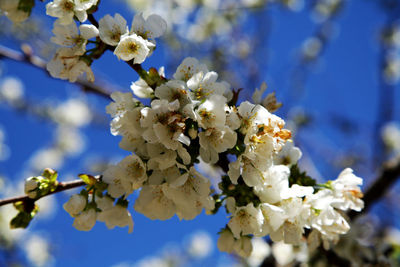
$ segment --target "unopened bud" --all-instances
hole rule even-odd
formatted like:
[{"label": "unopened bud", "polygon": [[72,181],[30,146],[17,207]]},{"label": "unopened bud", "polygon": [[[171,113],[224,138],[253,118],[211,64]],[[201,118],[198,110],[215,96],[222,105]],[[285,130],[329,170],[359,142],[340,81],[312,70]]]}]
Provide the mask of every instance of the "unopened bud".
[{"label": "unopened bud", "polygon": [[38,191],[40,184],[41,179],[42,181],[42,177],[38,176],[40,177],[30,177],[25,180],[25,184],[24,188],[25,194],[27,194],[29,198],[35,199],[38,195]]}]

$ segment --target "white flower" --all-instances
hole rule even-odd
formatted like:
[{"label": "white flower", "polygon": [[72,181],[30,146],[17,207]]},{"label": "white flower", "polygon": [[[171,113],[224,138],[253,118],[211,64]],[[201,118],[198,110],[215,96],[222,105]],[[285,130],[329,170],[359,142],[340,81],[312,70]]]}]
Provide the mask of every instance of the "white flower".
[{"label": "white flower", "polygon": [[186,118],[177,112],[179,109],[179,101],[177,100],[170,103],[166,100],[162,100],[155,100],[151,102],[151,108],[143,108],[141,111],[142,117],[140,121],[142,127],[147,128],[143,134],[143,138],[150,143],[162,143],[167,149],[177,150],[182,144],[189,145],[191,140],[183,134],[186,126],[184,122]]},{"label": "white flower", "polygon": [[85,11],[89,9],[93,6],[97,4],[98,0],[74,0],[76,6],[75,9],[78,10],[85,10]]},{"label": "white flower", "polygon": [[146,143],[147,153],[149,158],[150,158],[147,164],[148,169],[157,170],[155,169],[163,170],[177,164],[176,160],[177,154],[182,160],[183,164],[189,164],[191,160],[191,156],[183,146],[178,146],[177,151],[172,150],[168,149],[160,143],[150,144],[152,143]]},{"label": "white flower", "polygon": [[111,95],[111,97],[114,102],[111,102],[106,108],[106,112],[112,116],[113,117],[121,116],[125,114],[126,112],[134,110],[138,102],[138,100],[133,97],[131,93],[113,92]]},{"label": "white flower", "polygon": [[[132,83],[131,88],[131,89],[136,96],[140,98],[152,98],[154,95],[154,91],[143,79],[139,78],[136,82]],[[164,67],[160,67],[158,71],[158,74],[163,77],[165,76],[164,69]]]},{"label": "white flower", "polygon": [[186,176],[186,180],[178,184],[164,185],[163,191],[167,197],[171,199],[175,203],[176,209],[177,214],[180,219],[191,220],[195,218],[201,212],[204,207],[207,210],[212,210],[214,207],[214,203],[211,197],[209,196],[210,192],[210,181],[204,177],[199,173],[192,167],[188,176]]},{"label": "white flower", "polygon": [[283,241],[287,244],[299,245],[301,242],[304,230],[303,231],[303,226],[296,223],[296,222],[292,223],[288,221],[286,221],[278,230],[270,233],[271,240],[275,242]]},{"label": "white flower", "polygon": [[212,95],[224,95],[225,91],[229,90],[229,85],[225,82],[216,82],[218,75],[216,72],[206,72],[208,73],[201,72],[197,72],[187,81],[187,85],[191,90],[191,98],[194,100],[203,100],[210,97]]},{"label": "white flower", "polygon": [[166,182],[170,184],[178,186],[183,184],[187,179],[188,175],[186,168],[186,167],[178,163],[177,163],[174,158],[174,164],[170,167],[163,169],[154,169],[149,177],[149,184],[152,185],[160,185]]},{"label": "white flower", "polygon": [[260,203],[260,208],[264,217],[264,223],[262,227],[262,232],[259,236],[264,236],[270,233],[278,230],[285,221],[287,218],[287,216],[284,209],[278,206],[273,205],[266,203],[262,203],[261,205]]},{"label": "white flower", "polygon": [[226,121],[226,125],[230,127],[233,131],[234,130],[238,129],[241,125],[241,121],[238,115],[236,107],[230,107],[227,105],[225,105]]},{"label": "white flower", "polygon": [[166,220],[171,218],[175,214],[176,210],[176,206],[172,200],[165,196],[163,189],[163,185],[146,185],[141,188],[140,194],[135,203],[134,207],[137,212],[141,213],[147,217],[153,220],[157,219],[162,220]]},{"label": "white flower", "polygon": [[75,55],[82,55],[85,53],[87,40],[80,35],[77,27],[75,23],[72,23],[67,25],[63,25],[57,20],[54,24],[52,32],[56,35],[51,38],[52,42],[59,45],[73,48],[70,50],[74,51]]},{"label": "white flower", "polygon": [[[122,227],[128,226],[128,233],[132,233],[134,224],[130,213],[126,207],[117,204],[113,206],[113,200],[107,196],[97,200],[98,208],[102,210],[97,214],[97,220],[105,223],[108,229],[113,229],[115,226]],[[107,201],[109,203],[103,203]]]},{"label": "white flower", "polygon": [[216,163],[219,157],[218,154],[223,152],[230,148],[234,147],[236,143],[237,139],[237,134],[227,126],[226,126],[220,130],[215,128],[211,128],[206,130],[199,133],[200,151],[201,158],[206,162],[212,164]]},{"label": "white flower", "polygon": [[210,128],[216,128],[220,129],[224,128],[226,119],[225,107],[224,103],[226,103],[226,98],[221,95],[212,95],[212,96],[205,101],[205,102],[200,105],[196,111],[197,122],[199,123],[199,126],[205,129]]},{"label": "white flower", "polygon": [[46,5],[46,14],[50,16],[59,18],[59,22],[63,25],[67,25],[73,23],[73,17],[76,16],[79,20],[79,21],[83,22],[87,20],[87,15],[86,10],[97,4],[98,0],[54,0]]},{"label": "white flower", "polygon": [[294,146],[293,142],[286,142],[282,149],[278,154],[274,156],[274,164],[278,165],[282,164],[285,165],[290,166],[297,163],[300,158],[301,158],[302,154],[301,150],[297,147],[294,147]]},{"label": "white flower", "polygon": [[75,194],[70,197],[70,198],[63,206],[64,210],[65,210],[71,215],[69,216],[75,217],[80,213],[83,211],[86,206],[87,202],[86,197],[85,197],[82,195],[78,194]]},{"label": "white flower", "polygon": [[74,220],[73,225],[77,230],[84,231],[89,231],[92,229],[96,222],[97,213],[96,212],[94,209],[90,208],[90,209],[84,211],[77,215]]},{"label": "white flower", "polygon": [[336,180],[332,181],[330,184],[333,190],[334,198],[335,198],[331,205],[336,208],[343,210],[351,209],[356,211],[360,211],[365,206],[361,198],[363,195],[359,187],[363,183],[362,179],[358,177],[353,174],[353,169],[347,168],[341,172]]},{"label": "white flower", "polygon": [[224,229],[220,234],[219,232],[219,237],[217,242],[217,246],[220,251],[225,252],[231,253],[233,250],[233,248],[235,241],[234,237],[232,233],[229,229]]},{"label": "white flower", "polygon": [[251,238],[246,236],[243,236],[236,240],[233,247],[236,254],[244,258],[248,258],[251,254],[253,249],[252,245]]},{"label": "white flower", "polygon": [[99,35],[102,41],[107,44],[113,46],[117,46],[122,36],[126,35],[128,33],[128,29],[126,20],[119,14],[118,13],[113,16],[108,15],[104,16],[99,22]]},{"label": "white flower", "polygon": [[107,169],[103,174],[103,181],[109,184],[108,189],[109,194],[113,197],[117,198],[123,195],[127,195],[131,194],[134,190],[139,189],[147,179],[146,168],[144,164],[140,158],[136,155],[131,155],[126,157],[120,162],[116,166],[112,166]]},{"label": "white flower", "polygon": [[72,49],[67,47],[63,47],[58,49],[55,55],[51,61],[47,65],[47,69],[52,77],[68,80],[67,79],[71,82],[75,82],[82,74],[86,73],[87,80],[93,82],[94,80],[94,75],[89,65],[84,61],[80,60],[80,56],[75,54],[77,53]]},{"label": "white flower", "polygon": [[168,102],[172,102],[176,100],[178,100],[180,104],[181,109],[182,108],[188,104],[192,102],[191,101],[188,95],[188,89],[186,85],[183,81],[177,80],[171,80],[166,83],[161,85],[155,89],[154,95],[159,98],[167,100]]},{"label": "white flower", "polygon": [[241,235],[255,234],[256,235],[260,233],[263,222],[263,216],[260,209],[254,207],[253,203],[249,203],[247,206],[237,207],[235,212],[232,217],[228,223],[228,225],[232,232],[235,238],[239,239]]},{"label": "white flower", "polygon": [[87,40],[91,39],[95,37],[99,36],[99,31],[96,27],[96,26],[89,24],[82,24],[79,26],[79,30],[80,32],[82,37]]},{"label": "white flower", "polygon": [[178,67],[176,71],[173,76],[174,79],[181,80],[186,82],[187,81],[195,74],[199,72],[203,72],[204,73],[208,72],[208,70],[205,64],[200,64],[198,60],[194,58],[190,57],[186,57],[183,61]]},{"label": "white flower", "polygon": [[151,39],[156,38],[162,36],[165,32],[167,28],[167,24],[166,22],[161,16],[154,14],[151,15],[145,19],[144,20],[143,15],[144,14],[140,13],[136,15],[135,16],[133,20],[131,29],[131,33],[134,32],[139,35],[146,39]]},{"label": "white flower", "polygon": [[154,49],[155,45],[139,36],[135,34],[130,34],[132,35],[127,35],[122,37],[120,41],[114,51],[114,53],[118,58],[123,60],[128,61],[133,59],[135,64],[139,64],[143,62],[149,54],[151,49]]}]

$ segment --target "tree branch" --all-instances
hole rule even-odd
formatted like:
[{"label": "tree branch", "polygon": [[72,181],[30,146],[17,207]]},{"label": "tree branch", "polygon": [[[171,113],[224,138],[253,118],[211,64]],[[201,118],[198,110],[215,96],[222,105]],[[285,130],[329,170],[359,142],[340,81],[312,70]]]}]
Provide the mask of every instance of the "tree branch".
[{"label": "tree branch", "polygon": [[86,183],[80,179],[68,182],[59,182],[56,189],[53,191],[36,199],[32,199],[27,196],[28,195],[13,197],[9,198],[0,200],[0,206],[1,206],[22,201],[35,201],[43,197],[53,194],[63,191],[82,186],[86,185]]},{"label": "tree branch", "polygon": [[349,214],[349,218],[352,220],[358,216],[362,214],[367,213],[374,203],[381,199],[385,194],[392,186],[400,176],[400,157],[393,160],[383,164],[383,168],[381,174],[369,188],[364,195],[364,209],[360,212],[351,211]]},{"label": "tree branch", "polygon": [[[44,71],[48,74],[46,67],[46,61],[39,57],[34,55],[33,54],[30,47],[27,45],[23,45],[22,48],[23,53],[14,50],[1,45],[0,46],[0,58],[4,58],[25,63]],[[101,96],[110,101],[110,93],[100,86],[89,82],[83,79],[78,78],[76,84],[80,85],[84,92],[88,92],[96,94]]]}]

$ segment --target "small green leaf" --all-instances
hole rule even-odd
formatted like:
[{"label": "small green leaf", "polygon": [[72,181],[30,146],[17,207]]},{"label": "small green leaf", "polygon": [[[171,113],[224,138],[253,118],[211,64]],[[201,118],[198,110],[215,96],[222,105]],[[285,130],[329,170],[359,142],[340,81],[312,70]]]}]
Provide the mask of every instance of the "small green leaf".
[{"label": "small green leaf", "polygon": [[24,212],[20,212],[11,220],[10,224],[10,228],[12,229],[23,228],[27,228],[27,227],[33,218],[30,214],[31,213]]},{"label": "small green leaf", "polygon": [[[13,205],[20,211],[10,222],[10,227],[11,229],[22,228],[27,228],[30,223],[39,210],[38,206],[33,203],[29,203],[26,203],[22,202],[18,205]],[[20,210],[21,207],[23,207],[27,210]],[[31,204],[34,206],[32,207],[31,208]]]},{"label": "small green leaf", "polygon": [[54,170],[50,168],[46,168],[43,172],[42,176],[48,179],[50,184],[54,184],[56,182],[58,175],[57,171]]},{"label": "small green leaf", "polygon": [[291,187],[293,184],[297,184],[303,186],[311,186],[315,187],[316,185],[316,181],[312,178],[305,173],[307,172],[301,172],[297,164],[295,164],[291,166],[290,170],[289,183]]},{"label": "small green leaf", "polygon": [[79,174],[78,177],[83,180],[86,184],[92,186],[96,184],[97,180],[94,176],[87,174]]}]

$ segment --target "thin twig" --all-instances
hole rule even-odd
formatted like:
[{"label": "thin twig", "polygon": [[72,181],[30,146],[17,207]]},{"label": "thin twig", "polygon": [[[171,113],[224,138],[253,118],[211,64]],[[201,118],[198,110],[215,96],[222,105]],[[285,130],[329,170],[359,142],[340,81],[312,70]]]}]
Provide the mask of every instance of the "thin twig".
[{"label": "thin twig", "polygon": [[37,199],[32,199],[30,198],[26,195],[14,197],[9,198],[0,200],[0,206],[1,206],[22,201],[26,201],[33,200],[35,201],[43,197],[53,194],[63,191],[82,186],[86,185],[86,183],[80,179],[68,182],[60,182],[57,186],[55,190],[45,195],[41,196]]},{"label": "thin twig", "polygon": [[[4,46],[0,45],[0,58],[4,58],[26,63],[39,69],[44,70],[47,74],[46,65],[46,61],[39,57],[32,54],[28,46],[23,46],[23,53],[14,50]],[[78,78],[76,83],[81,87],[83,91],[93,93],[101,96],[106,98],[110,101],[110,93],[100,86],[89,82],[83,79]]]}]

